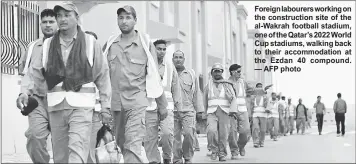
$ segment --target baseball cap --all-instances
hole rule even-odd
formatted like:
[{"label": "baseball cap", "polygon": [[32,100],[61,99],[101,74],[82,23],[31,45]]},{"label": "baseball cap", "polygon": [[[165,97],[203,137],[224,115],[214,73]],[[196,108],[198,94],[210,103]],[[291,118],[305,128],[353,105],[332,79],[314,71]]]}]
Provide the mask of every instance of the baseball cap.
[{"label": "baseball cap", "polygon": [[136,11],[135,10],[132,6],[126,5],[122,7],[117,10],[117,14],[118,16],[121,12],[125,12],[132,15],[135,19],[136,17]]},{"label": "baseball cap", "polygon": [[79,16],[79,12],[78,9],[72,2],[68,1],[66,2],[62,2],[64,3],[55,6],[53,10],[54,10],[55,13],[57,13],[59,9],[63,8],[65,10],[69,11],[73,11],[77,13]]}]

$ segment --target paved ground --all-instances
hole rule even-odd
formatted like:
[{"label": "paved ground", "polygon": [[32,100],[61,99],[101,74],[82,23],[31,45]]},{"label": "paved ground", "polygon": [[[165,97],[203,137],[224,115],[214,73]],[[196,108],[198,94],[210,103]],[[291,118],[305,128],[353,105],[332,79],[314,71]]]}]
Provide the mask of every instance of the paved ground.
[{"label": "paved ground", "polygon": [[[320,137],[316,132],[316,126],[308,130],[306,135],[293,135],[279,138],[279,141],[272,141],[266,136],[265,147],[261,148],[253,148],[252,142],[249,142],[246,148],[246,156],[242,157],[238,160],[229,160],[224,163],[305,163],[309,162],[324,163],[355,163],[355,127],[348,127],[345,137],[336,137],[335,126],[329,126],[324,128],[324,133]],[[206,146],[207,142],[206,137],[199,137],[201,151],[195,153],[193,161],[195,163],[219,163],[219,161],[211,161],[209,157],[206,156],[207,152]],[[10,154],[2,156],[2,163],[27,163],[31,162],[27,154]]]}]

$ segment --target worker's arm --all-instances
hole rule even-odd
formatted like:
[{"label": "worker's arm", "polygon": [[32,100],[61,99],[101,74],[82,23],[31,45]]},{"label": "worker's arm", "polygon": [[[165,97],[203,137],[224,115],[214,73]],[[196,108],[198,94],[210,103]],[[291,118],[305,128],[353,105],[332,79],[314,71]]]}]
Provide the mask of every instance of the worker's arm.
[{"label": "worker's arm", "polygon": [[110,112],[105,110],[110,110],[111,106],[111,99],[112,91],[108,64],[107,57],[103,55],[101,47],[97,41],[95,39],[94,44],[94,53],[93,74],[93,80],[95,84],[99,91],[100,102],[102,108],[102,112]]},{"label": "worker's arm", "polygon": [[197,113],[203,112],[205,111],[203,105],[203,99],[202,101],[203,97],[201,91],[199,87],[199,83],[197,78],[196,78],[192,80],[195,84],[195,90],[193,94],[193,105]]},{"label": "worker's arm", "polygon": [[282,116],[283,110],[283,105],[281,104],[278,105],[279,118],[283,118],[283,114]]},{"label": "worker's arm", "polygon": [[172,96],[174,103],[174,107],[176,111],[181,111],[182,107],[182,100],[180,86],[178,78],[178,74],[175,68],[173,68],[172,82],[171,86]]},{"label": "worker's arm", "polygon": [[347,111],[347,105],[346,101],[344,101],[345,107],[345,114]]},{"label": "worker's arm", "polygon": [[337,104],[337,100],[336,102],[335,100],[333,108],[334,112],[335,114],[336,112]]},{"label": "worker's arm", "polygon": [[298,108],[299,104],[294,108],[295,118],[295,120],[298,116]]},{"label": "worker's arm", "polygon": [[19,62],[19,75],[24,76],[23,72],[25,65],[27,57],[28,51],[28,46],[26,50],[27,51],[21,51],[24,53],[21,53],[21,56]]},{"label": "worker's arm", "polygon": [[203,96],[203,105],[205,112],[207,112],[208,106],[208,91],[209,93],[208,85],[206,85],[204,89]]}]

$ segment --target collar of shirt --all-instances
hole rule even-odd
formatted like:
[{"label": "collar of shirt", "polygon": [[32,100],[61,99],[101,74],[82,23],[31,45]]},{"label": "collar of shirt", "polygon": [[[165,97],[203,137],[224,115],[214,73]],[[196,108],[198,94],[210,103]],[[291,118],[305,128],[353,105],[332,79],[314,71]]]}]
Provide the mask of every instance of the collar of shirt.
[{"label": "collar of shirt", "polygon": [[77,32],[73,37],[73,38],[70,43],[66,44],[68,43],[65,41],[60,37],[59,36],[60,40],[60,44],[66,46],[70,45],[73,41],[77,39]]},{"label": "collar of shirt", "polygon": [[[138,31],[136,30],[134,31],[136,32],[134,38],[132,39],[132,43],[136,44],[137,46],[139,42],[140,42],[138,34]],[[121,40],[122,33],[121,35],[120,33],[119,37],[117,37],[113,43],[120,42]]]}]

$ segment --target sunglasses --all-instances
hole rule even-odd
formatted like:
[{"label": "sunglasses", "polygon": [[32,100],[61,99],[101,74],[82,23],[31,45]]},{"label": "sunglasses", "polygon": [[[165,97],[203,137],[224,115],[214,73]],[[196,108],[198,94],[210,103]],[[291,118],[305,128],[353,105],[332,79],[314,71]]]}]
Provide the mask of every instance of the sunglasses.
[{"label": "sunglasses", "polygon": [[218,69],[212,71],[215,73],[222,73],[224,71],[222,70],[216,70]]},{"label": "sunglasses", "polygon": [[234,70],[236,71],[230,71],[233,73],[241,73],[241,71],[240,71]]}]

